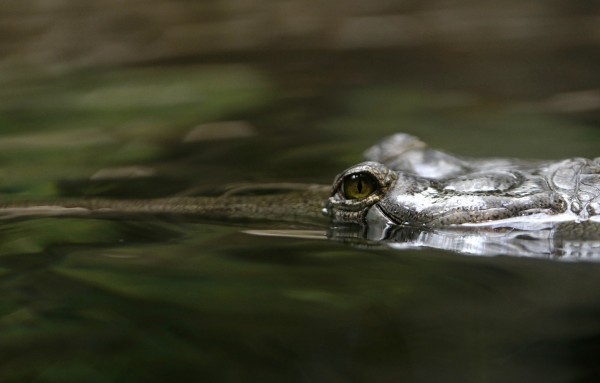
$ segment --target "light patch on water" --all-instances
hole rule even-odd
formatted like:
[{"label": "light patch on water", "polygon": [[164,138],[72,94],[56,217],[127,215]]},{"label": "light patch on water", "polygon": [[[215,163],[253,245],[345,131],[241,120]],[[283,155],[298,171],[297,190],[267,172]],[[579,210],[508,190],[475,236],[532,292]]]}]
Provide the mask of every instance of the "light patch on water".
[{"label": "light patch on water", "polygon": [[124,166],[126,167],[105,168],[100,170],[93,174],[90,178],[92,180],[110,180],[114,179],[137,178],[150,177],[155,175],[156,173],[155,169],[145,166]]},{"label": "light patch on water", "polygon": [[84,147],[119,143],[118,139],[103,129],[89,128],[91,129],[84,129],[44,132],[28,134],[19,134],[3,136],[0,137],[0,150],[29,149],[72,149],[76,147]]},{"label": "light patch on water", "polygon": [[327,235],[325,231],[319,230],[296,230],[290,229],[288,230],[246,230],[241,232],[246,234],[258,236],[275,237],[295,238],[308,239],[327,239]]},{"label": "light patch on water", "polygon": [[183,142],[186,143],[199,142],[213,140],[217,140],[248,137],[255,136],[257,133],[256,129],[246,121],[221,121],[219,122],[207,123],[199,125],[194,128],[184,137]]}]

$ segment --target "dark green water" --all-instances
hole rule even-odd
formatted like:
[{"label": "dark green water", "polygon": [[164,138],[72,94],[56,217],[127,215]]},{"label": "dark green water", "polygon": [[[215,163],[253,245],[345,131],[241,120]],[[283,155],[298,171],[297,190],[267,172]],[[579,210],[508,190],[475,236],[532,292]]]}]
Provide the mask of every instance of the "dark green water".
[{"label": "dark green water", "polygon": [[[0,223],[0,382],[393,382],[591,382],[600,379],[597,357],[600,347],[600,264],[568,263],[509,257],[470,257],[442,251],[401,251],[361,248],[322,239],[262,237],[244,233],[251,229],[324,229],[300,224],[253,222],[191,222],[179,217],[141,221],[42,219]],[[600,76],[592,70],[599,56],[534,55],[526,60],[509,55],[473,58],[434,57],[412,52],[411,57],[374,52],[352,55],[312,54],[300,56],[221,58],[207,62],[82,72],[69,75],[5,80],[0,91],[0,191],[5,199],[80,197],[126,198],[167,196],[185,192],[216,194],[227,184],[253,182],[330,182],[337,172],[361,160],[361,152],[384,136],[401,131],[416,134],[435,147],[466,155],[548,158],[597,157],[600,140],[598,105],[573,111],[570,105],[582,105],[573,90],[598,89]],[[244,121],[223,127],[201,126],[215,121]]]}]

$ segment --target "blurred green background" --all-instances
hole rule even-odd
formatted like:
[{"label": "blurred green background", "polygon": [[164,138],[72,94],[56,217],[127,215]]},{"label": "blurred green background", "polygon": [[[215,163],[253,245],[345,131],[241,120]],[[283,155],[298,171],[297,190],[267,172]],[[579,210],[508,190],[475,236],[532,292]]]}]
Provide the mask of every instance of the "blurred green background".
[{"label": "blurred green background", "polygon": [[56,193],[56,180],[89,177],[105,167],[151,166],[153,175],[170,176],[177,186],[153,193],[166,194],[193,181],[211,186],[229,182],[282,180],[328,183],[334,173],[360,159],[363,149],[398,130],[416,134],[434,146],[465,155],[552,158],[596,155],[600,114],[600,46],[599,7],[592,1],[550,1],[538,4],[509,2],[376,0],[368,4],[354,0],[326,2],[290,0],[148,1],[9,1],[0,3],[0,157],[5,172],[0,187],[13,194],[45,195]]},{"label": "blurred green background", "polygon": [[[201,194],[218,194],[225,185],[249,182],[330,182],[337,173],[360,160],[364,150],[387,135],[401,131],[415,134],[434,147],[469,156],[512,156],[536,158],[597,157],[600,137],[600,5],[591,0],[511,1],[287,0],[145,1],[8,0],[0,2],[0,192],[4,200],[80,197],[143,198],[175,195],[192,189]],[[600,379],[596,358],[600,345],[600,269],[594,264],[503,258],[471,258],[441,251],[401,251],[361,248],[316,239],[252,237],[242,230],[272,228],[261,222],[200,223],[175,218],[140,222],[68,219],[43,219],[0,223],[0,382],[161,382],[166,381],[253,382],[371,382],[386,381],[537,382],[590,382]]]}]

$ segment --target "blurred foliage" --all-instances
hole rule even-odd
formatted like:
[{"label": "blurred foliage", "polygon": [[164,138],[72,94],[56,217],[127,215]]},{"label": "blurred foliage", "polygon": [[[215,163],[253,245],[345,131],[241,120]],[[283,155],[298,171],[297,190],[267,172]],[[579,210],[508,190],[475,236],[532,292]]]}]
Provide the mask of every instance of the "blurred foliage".
[{"label": "blurred foliage", "polygon": [[52,195],[55,181],[66,178],[89,177],[102,167],[144,163],[154,161],[164,154],[164,144],[181,143],[186,133],[198,124],[224,119],[262,107],[272,96],[272,87],[266,79],[254,70],[241,66],[232,65],[215,67],[132,69],[84,72],[63,77],[37,78],[29,82],[18,82],[7,84],[0,89],[0,164],[4,171],[1,186],[4,190],[21,191],[29,196]]},{"label": "blurred foliage", "polygon": [[[431,146],[454,154],[484,157],[521,157],[546,159],[582,156],[592,158],[598,155],[597,143],[600,138],[600,131],[587,123],[547,112],[541,103],[525,102],[512,102],[500,99],[481,99],[475,94],[464,92],[436,92],[404,88],[396,84],[357,87],[346,91],[339,97],[343,109],[332,119],[321,121],[320,128],[338,135],[342,143],[347,142],[346,153],[336,153],[349,162],[356,161],[356,149],[349,146],[359,142],[376,143],[386,136],[398,132],[403,132],[415,135]],[[366,149],[368,145],[364,145],[361,150]]]}]

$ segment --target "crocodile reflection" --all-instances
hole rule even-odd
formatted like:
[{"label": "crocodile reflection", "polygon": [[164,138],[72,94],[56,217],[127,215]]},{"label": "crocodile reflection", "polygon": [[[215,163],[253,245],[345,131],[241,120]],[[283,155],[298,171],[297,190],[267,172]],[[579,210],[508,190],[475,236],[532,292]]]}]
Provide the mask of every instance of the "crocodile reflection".
[{"label": "crocodile reflection", "polygon": [[435,228],[419,228],[407,226],[364,227],[344,225],[332,226],[328,232],[329,238],[361,247],[372,247],[389,248],[400,250],[429,248],[455,252],[467,255],[490,256],[504,255],[508,256],[531,257],[558,260],[571,260],[600,261],[600,224],[595,222],[564,222],[562,223],[543,223],[524,228],[505,226],[489,226],[477,227],[460,225]]},{"label": "crocodile reflection", "polygon": [[559,161],[533,161],[497,158],[484,160],[462,158],[429,148],[417,138],[406,134],[395,134],[366,151],[366,161],[346,170],[336,177],[325,211],[332,221],[330,237],[348,241],[368,243],[383,242],[394,248],[429,247],[483,255],[504,254],[541,256],[546,255],[580,258],[597,258],[600,253],[600,159],[575,158]]}]

